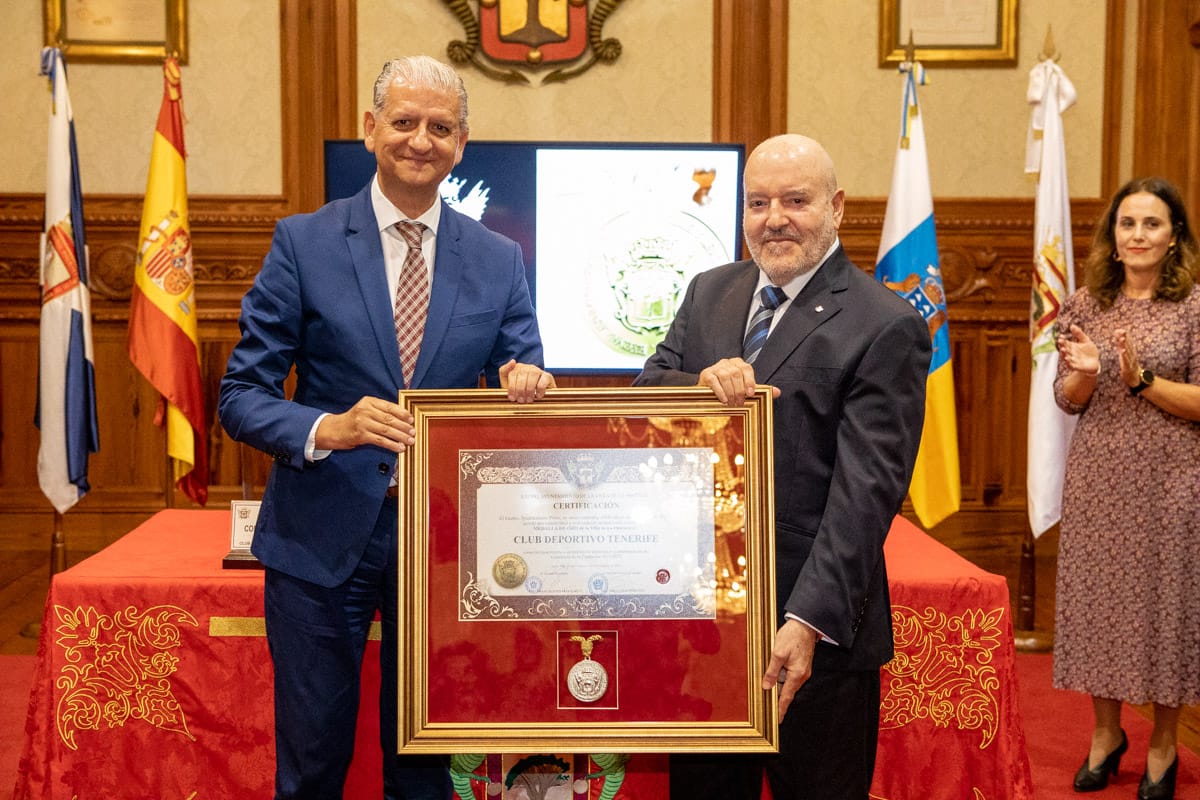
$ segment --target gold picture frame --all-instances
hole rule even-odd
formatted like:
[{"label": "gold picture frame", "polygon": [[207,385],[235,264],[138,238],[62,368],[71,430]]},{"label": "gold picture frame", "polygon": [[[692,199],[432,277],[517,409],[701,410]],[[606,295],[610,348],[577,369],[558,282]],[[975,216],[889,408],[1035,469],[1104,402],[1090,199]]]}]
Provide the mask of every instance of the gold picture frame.
[{"label": "gold picture frame", "polygon": [[906,49],[911,36],[916,60],[928,67],[941,66],[966,67],[1004,67],[1017,65],[1017,42],[1018,0],[976,0],[955,4],[953,12],[916,20],[911,19],[915,9],[915,0],[880,0],[879,33],[879,67],[892,66],[907,60]]},{"label": "gold picture frame", "polygon": [[511,404],[501,390],[421,390],[401,392],[399,401],[414,418],[416,441],[399,459],[399,520],[398,745],[401,753],[660,752],[776,752],[778,745],[776,691],[761,689],[775,631],[772,399],[767,387],[736,409],[721,405],[707,387],[663,388],[556,388],[534,404]]},{"label": "gold picture frame", "polygon": [[187,0],[44,0],[44,45],[60,48],[69,62],[154,63],[173,55],[182,65],[188,61],[187,20]]}]

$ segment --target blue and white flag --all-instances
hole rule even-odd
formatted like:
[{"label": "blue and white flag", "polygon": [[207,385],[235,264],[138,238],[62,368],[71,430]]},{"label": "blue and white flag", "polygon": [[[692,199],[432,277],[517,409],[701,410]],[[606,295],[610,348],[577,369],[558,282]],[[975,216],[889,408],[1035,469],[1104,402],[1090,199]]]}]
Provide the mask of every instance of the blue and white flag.
[{"label": "blue and white flag", "polygon": [[1039,174],[1036,196],[1030,329],[1032,362],[1028,416],[1027,462],[1027,497],[1029,520],[1034,537],[1038,537],[1060,520],[1066,455],[1077,417],[1065,413],[1055,403],[1053,387],[1059,361],[1055,338],[1060,307],[1075,288],[1070,208],[1065,147],[1061,114],[1076,102],[1076,90],[1061,68],[1048,58],[1032,68],[1026,97],[1032,111],[1028,137],[1025,172]]},{"label": "blue and white flag", "polygon": [[900,67],[904,74],[900,135],[875,273],[877,279],[896,292],[921,312],[928,325],[932,343],[932,357],[928,375],[924,427],[909,492],[914,511],[924,527],[930,528],[960,509],[961,488],[957,442],[956,414],[946,300],[939,264],[923,121],[917,95],[917,84],[924,84],[924,71],[919,63],[906,62]]},{"label": "blue and white flag", "polygon": [[36,424],[41,433],[38,460],[39,486],[59,514],[68,510],[88,492],[88,458],[99,449],[86,249],[75,134],[63,58],[58,48],[43,48],[41,56],[41,74],[49,77],[51,97],[48,142],[44,232],[41,239],[40,279],[41,301],[38,397]]}]

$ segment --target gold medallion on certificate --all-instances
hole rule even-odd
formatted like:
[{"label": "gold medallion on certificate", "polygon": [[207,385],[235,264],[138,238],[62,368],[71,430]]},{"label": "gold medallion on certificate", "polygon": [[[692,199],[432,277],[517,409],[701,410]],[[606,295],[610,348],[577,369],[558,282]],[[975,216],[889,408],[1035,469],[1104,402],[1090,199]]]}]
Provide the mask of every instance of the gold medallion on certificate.
[{"label": "gold medallion on certificate", "polygon": [[528,574],[528,568],[526,562],[521,556],[511,553],[505,553],[495,560],[492,570],[493,577],[500,586],[506,589],[515,589],[524,583]]}]

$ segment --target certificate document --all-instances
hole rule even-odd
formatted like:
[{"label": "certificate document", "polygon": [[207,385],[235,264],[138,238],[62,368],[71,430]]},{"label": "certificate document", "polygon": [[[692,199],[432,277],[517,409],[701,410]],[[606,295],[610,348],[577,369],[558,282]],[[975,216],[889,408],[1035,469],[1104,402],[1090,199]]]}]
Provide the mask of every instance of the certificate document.
[{"label": "certificate document", "polygon": [[713,448],[676,447],[635,449],[513,450],[459,450],[460,586],[459,619],[602,619],[715,618],[714,572]]}]

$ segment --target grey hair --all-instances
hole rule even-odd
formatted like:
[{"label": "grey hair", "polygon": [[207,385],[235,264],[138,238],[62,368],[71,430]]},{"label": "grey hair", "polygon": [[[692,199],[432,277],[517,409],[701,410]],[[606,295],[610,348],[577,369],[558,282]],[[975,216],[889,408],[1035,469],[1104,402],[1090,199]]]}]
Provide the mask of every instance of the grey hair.
[{"label": "grey hair", "polygon": [[460,75],[451,67],[429,56],[418,55],[398,58],[386,62],[374,85],[373,96],[373,109],[377,114],[383,111],[388,87],[394,82],[399,81],[411,85],[442,90],[456,94],[459,101],[459,121],[460,132],[464,135],[468,133],[468,100],[465,85]]}]

